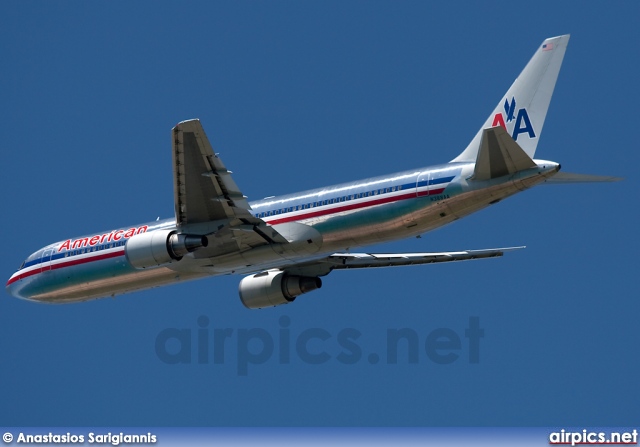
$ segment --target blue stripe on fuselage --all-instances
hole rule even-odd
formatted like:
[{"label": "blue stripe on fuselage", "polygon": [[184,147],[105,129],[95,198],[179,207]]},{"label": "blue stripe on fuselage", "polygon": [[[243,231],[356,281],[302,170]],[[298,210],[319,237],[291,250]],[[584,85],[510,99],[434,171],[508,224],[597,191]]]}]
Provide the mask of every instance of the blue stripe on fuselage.
[{"label": "blue stripe on fuselage", "polygon": [[[377,198],[382,195],[404,191],[409,191],[412,189],[451,182],[459,172],[452,176],[449,176],[417,182],[413,181],[409,183],[404,183],[399,185],[389,184],[375,188],[363,187],[356,185],[350,187],[340,188],[335,191],[327,191],[325,194],[322,190],[310,191],[305,194],[297,200],[293,197],[276,197],[249,204],[255,209],[261,208],[262,202],[271,200],[272,207],[266,208],[252,214],[257,217],[269,217],[328,205],[339,204],[353,200],[357,200],[365,198]],[[282,205],[286,202],[286,206]]]}]

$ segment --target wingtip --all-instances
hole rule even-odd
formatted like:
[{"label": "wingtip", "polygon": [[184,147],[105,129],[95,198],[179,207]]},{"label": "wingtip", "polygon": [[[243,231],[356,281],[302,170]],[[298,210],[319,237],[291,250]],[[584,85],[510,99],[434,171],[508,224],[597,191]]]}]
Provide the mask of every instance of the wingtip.
[{"label": "wingtip", "polygon": [[179,126],[191,123],[198,122],[198,123],[200,122],[199,118],[193,118],[195,119],[190,119],[182,121],[176,124],[174,127],[175,128]]},{"label": "wingtip", "polygon": [[564,44],[566,47],[566,45],[570,39],[570,34],[563,34],[565,35],[560,35],[552,37],[547,38],[542,42],[541,46],[543,46],[551,43],[555,45]]}]

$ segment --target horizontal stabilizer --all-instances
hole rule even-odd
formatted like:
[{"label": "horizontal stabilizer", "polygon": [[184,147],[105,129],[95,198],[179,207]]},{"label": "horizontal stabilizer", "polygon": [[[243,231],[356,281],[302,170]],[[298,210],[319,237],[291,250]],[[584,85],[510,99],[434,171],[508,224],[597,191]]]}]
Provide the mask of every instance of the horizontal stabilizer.
[{"label": "horizontal stabilizer", "polygon": [[499,126],[483,130],[482,137],[472,180],[488,180],[516,173],[536,166],[536,164],[513,139],[506,131],[503,127]]},{"label": "horizontal stabilizer", "polygon": [[620,181],[624,179],[620,177],[594,175],[570,173],[563,172],[559,172],[552,177],[545,180],[544,184],[557,184],[580,183],[612,182]]}]

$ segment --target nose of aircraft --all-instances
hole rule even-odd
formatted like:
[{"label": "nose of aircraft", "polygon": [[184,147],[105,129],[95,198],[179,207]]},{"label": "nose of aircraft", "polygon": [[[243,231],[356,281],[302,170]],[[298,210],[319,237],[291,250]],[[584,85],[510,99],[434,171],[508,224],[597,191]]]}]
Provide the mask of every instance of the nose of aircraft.
[{"label": "nose of aircraft", "polygon": [[15,275],[13,275],[7,282],[5,288],[8,294],[15,297],[14,283],[14,279]]},{"label": "nose of aircraft", "polygon": [[14,296],[14,292],[13,294],[11,279],[10,278],[6,284],[5,288],[8,294],[12,296]]},{"label": "nose of aircraft", "polygon": [[6,284],[5,288],[8,294],[14,297],[18,298],[22,298],[19,292],[19,285],[20,273],[21,272],[17,271],[9,278]]}]

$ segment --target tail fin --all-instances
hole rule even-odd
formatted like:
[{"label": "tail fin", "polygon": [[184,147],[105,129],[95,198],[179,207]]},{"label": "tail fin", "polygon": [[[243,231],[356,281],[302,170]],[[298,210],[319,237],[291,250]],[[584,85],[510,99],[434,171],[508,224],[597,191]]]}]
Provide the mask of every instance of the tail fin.
[{"label": "tail fin", "polygon": [[475,162],[480,146],[484,129],[494,127],[499,125],[505,128],[512,137],[530,158],[534,157],[539,137],[541,133],[551,98],[569,39],[569,35],[545,39],[532,58],[490,115],[466,149],[451,162]]}]

